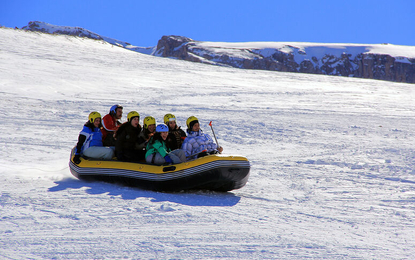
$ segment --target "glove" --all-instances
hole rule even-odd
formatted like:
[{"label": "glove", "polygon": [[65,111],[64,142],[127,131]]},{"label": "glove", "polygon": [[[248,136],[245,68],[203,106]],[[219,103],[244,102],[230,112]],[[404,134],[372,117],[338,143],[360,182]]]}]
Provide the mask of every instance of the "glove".
[{"label": "glove", "polygon": [[166,155],[164,158],[166,163],[173,164],[173,162],[169,155]]},{"label": "glove", "polygon": [[75,155],[73,160],[75,164],[79,164],[81,162],[80,157],[80,155]]}]

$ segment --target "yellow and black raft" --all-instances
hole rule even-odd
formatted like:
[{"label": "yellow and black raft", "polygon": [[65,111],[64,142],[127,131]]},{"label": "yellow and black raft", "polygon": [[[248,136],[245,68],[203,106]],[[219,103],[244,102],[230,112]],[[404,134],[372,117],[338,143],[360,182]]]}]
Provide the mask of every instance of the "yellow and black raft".
[{"label": "yellow and black raft", "polygon": [[69,165],[72,174],[79,179],[86,180],[111,182],[150,190],[163,191],[198,190],[227,191],[241,188],[246,184],[249,176],[250,164],[246,157],[238,156],[227,156],[218,154],[205,156],[200,158],[179,164],[163,166],[159,166],[142,163],[132,163],[113,160],[109,161],[105,161],[82,158],[79,164],[73,163],[74,153],[74,148],[71,154]]}]

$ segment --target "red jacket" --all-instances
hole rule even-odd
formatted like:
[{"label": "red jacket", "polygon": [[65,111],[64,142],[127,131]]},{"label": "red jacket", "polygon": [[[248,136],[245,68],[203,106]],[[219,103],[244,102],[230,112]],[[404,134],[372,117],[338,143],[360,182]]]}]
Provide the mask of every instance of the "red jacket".
[{"label": "red jacket", "polygon": [[114,117],[109,114],[106,114],[102,119],[102,123],[103,127],[101,129],[103,140],[105,140],[105,139],[108,134],[109,133],[114,134],[114,132],[118,129],[121,124],[121,122],[117,121]]}]

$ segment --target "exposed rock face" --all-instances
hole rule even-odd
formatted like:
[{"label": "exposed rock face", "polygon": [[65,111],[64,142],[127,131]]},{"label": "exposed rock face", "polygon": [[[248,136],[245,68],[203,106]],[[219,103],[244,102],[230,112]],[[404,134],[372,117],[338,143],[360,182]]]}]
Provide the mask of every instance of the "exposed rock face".
[{"label": "exposed rock face", "polygon": [[198,62],[203,62],[200,58],[196,56],[189,50],[189,46],[194,46],[193,40],[189,38],[181,36],[163,36],[158,42],[155,53],[153,55],[157,56],[175,58],[183,60]]},{"label": "exposed rock face", "polygon": [[163,36],[159,41],[154,55],[158,56],[175,58],[185,60],[246,69],[252,69],[319,74],[366,78],[409,83],[415,83],[415,59],[403,57],[393,57],[387,54],[378,54],[361,52],[353,55],[346,52],[339,54],[331,54],[328,47],[320,57],[307,55],[305,51],[293,46],[286,45],[291,51],[275,49],[271,50],[248,48],[232,48],[220,46],[213,46],[212,43],[207,47],[205,45],[186,37],[178,36]]}]

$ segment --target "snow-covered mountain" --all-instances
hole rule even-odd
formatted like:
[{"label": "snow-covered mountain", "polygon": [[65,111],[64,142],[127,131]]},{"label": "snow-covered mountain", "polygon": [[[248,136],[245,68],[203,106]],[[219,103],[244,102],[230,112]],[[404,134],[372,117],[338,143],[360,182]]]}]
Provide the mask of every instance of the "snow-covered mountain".
[{"label": "snow-covered mountain", "polygon": [[411,83],[415,83],[415,46],[400,46],[388,44],[333,44],[289,42],[253,42],[235,43],[213,42],[199,42],[186,37],[178,36],[163,36],[159,41],[154,55],[174,58],[217,65],[222,65],[245,69],[254,69],[289,72],[294,72],[318,74],[366,78]]},{"label": "snow-covered mountain", "polygon": [[401,46],[389,44],[334,44],[290,42],[246,42],[240,43],[206,42],[197,41],[181,36],[163,36],[155,47],[138,47],[125,42],[102,36],[79,27],[56,26],[42,22],[34,21],[21,29],[48,33],[72,35],[101,40],[141,53],[215,65],[228,66],[243,69],[251,69],[318,74],[364,78],[410,83],[415,83],[415,46]]},{"label": "snow-covered mountain", "polygon": [[[412,84],[345,77],[239,69],[156,57],[118,48],[103,41],[0,28],[0,102],[2,109],[0,148],[0,259],[412,259],[415,254],[415,119],[415,92]],[[188,116],[194,115],[199,118],[203,131],[211,133],[208,123],[212,121],[218,141],[227,155],[244,155],[251,161],[251,171],[247,186],[228,193],[200,191],[171,193],[155,192],[105,183],[80,181],[72,176],[68,167],[69,154],[90,112],[97,111],[104,115],[114,103],[124,105],[123,122],[128,112],[136,109],[142,119],[149,114],[161,122],[165,113],[174,113],[183,129]]]},{"label": "snow-covered mountain", "polygon": [[23,30],[36,31],[51,34],[58,34],[76,36],[89,38],[97,40],[102,40],[114,45],[125,47],[132,44],[122,41],[100,35],[83,28],[79,27],[61,26],[49,24],[44,22],[36,21],[30,21],[27,26],[22,27]]}]

